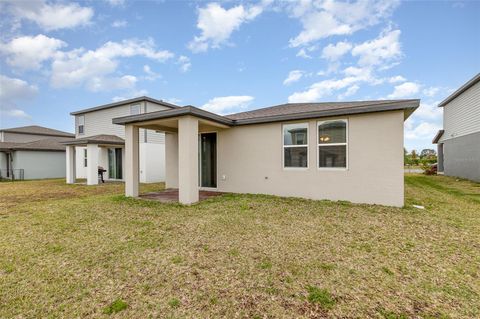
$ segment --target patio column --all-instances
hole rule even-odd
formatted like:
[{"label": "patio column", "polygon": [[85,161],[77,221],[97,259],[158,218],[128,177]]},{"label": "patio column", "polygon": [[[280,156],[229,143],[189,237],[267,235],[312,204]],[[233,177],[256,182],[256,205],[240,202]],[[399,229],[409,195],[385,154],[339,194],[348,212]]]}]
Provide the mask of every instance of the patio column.
[{"label": "patio column", "polygon": [[125,196],[132,197],[137,197],[139,194],[139,128],[135,126],[131,125],[126,125],[125,128]]},{"label": "patio column", "polygon": [[98,173],[99,153],[99,149],[97,144],[87,144],[87,185],[97,185],[98,183]]},{"label": "patio column", "polygon": [[74,184],[76,180],[76,155],[75,146],[70,145],[66,147],[66,183],[69,184]]},{"label": "patio column", "polygon": [[178,158],[179,162],[178,168],[179,184],[179,202],[185,204],[189,204],[197,202],[199,200],[198,177],[198,119],[191,116],[180,117],[178,121],[178,150],[179,154]]}]

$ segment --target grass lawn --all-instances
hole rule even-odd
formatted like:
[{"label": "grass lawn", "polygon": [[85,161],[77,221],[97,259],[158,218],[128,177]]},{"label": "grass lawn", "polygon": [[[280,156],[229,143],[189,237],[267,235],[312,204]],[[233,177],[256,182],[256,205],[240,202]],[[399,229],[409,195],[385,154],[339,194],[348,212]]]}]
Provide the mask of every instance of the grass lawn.
[{"label": "grass lawn", "polygon": [[[117,318],[324,318],[469,318],[480,317],[480,184],[438,176],[407,175],[406,180],[406,208],[399,208],[251,195],[226,195],[210,199],[189,207],[123,198],[123,184],[109,184],[98,186],[66,185],[59,180],[0,183],[0,318],[112,317]],[[142,191],[160,190],[162,184],[142,185]],[[412,204],[424,205],[426,210],[413,209]]]}]

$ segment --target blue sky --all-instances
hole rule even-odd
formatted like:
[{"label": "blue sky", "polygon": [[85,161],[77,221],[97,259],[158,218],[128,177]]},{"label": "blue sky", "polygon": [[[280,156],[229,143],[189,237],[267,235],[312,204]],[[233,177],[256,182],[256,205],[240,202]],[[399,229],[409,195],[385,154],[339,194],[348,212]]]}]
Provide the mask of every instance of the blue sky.
[{"label": "blue sky", "polygon": [[423,104],[405,124],[405,145],[409,150],[430,147],[433,135],[442,125],[441,110],[436,105],[480,70],[480,2],[431,2],[365,1],[351,2],[315,1],[281,2],[270,1],[252,2],[187,2],[110,0],[106,1],[10,1],[0,0],[0,128],[36,124],[73,132],[72,111],[126,98],[144,95],[182,105],[191,104],[217,113],[224,114],[289,102],[336,101],[409,98],[420,98]]}]

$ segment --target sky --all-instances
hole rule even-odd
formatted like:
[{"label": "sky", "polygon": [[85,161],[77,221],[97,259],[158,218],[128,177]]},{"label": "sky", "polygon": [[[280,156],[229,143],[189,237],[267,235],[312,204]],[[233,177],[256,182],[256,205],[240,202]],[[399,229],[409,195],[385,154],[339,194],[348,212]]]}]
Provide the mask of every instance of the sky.
[{"label": "sky", "polygon": [[437,130],[442,127],[442,110],[437,104],[480,71],[480,1],[357,1],[339,2],[327,0],[238,2],[93,0],[87,1],[16,1],[0,0],[0,129],[34,124],[74,132],[72,111],[143,95],[181,105],[193,105],[220,114],[226,114],[291,102],[313,102],[419,98],[422,104],[405,123],[405,145],[408,150],[434,147],[431,141]]}]

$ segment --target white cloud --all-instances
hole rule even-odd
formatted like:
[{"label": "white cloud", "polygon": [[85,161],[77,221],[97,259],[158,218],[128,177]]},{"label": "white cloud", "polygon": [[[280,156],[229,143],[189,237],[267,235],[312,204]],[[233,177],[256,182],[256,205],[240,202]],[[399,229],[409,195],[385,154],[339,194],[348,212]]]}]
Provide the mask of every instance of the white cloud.
[{"label": "white cloud", "polygon": [[322,54],[322,58],[333,61],[335,61],[351,50],[352,46],[353,45],[347,42],[338,42],[336,45],[330,44],[323,49]]},{"label": "white cloud", "polygon": [[126,27],[128,23],[127,22],[126,20],[116,20],[110,25],[115,28],[119,28]]},{"label": "white cloud", "polygon": [[428,96],[429,97],[434,97],[440,90],[440,88],[438,87],[431,87],[427,88],[422,91],[424,95]]},{"label": "white cloud", "polygon": [[191,67],[191,63],[189,58],[183,55],[179,57],[177,61],[177,64],[180,64],[180,68],[181,72],[187,72],[189,71]]},{"label": "white cloud", "polygon": [[238,112],[240,110],[246,109],[255,98],[251,96],[226,96],[224,97],[216,97],[210,100],[202,106],[202,109],[215,113],[220,114],[225,114],[234,112]]},{"label": "white cloud", "polygon": [[0,115],[5,116],[21,119],[31,119],[32,117],[24,111],[20,109],[12,109],[6,110],[0,109]]},{"label": "white cloud", "polygon": [[84,86],[88,89],[96,91],[109,88],[105,84],[110,84],[112,89],[127,88],[135,84],[136,78],[132,76],[111,76],[117,70],[120,58],[124,58],[138,56],[142,56],[160,62],[173,58],[174,54],[165,50],[156,50],[154,42],[150,39],[145,41],[131,39],[120,42],[108,42],[96,50],[90,50],[78,49],[57,54],[52,64],[51,85],[56,88],[79,86]]},{"label": "white cloud", "polygon": [[432,121],[441,121],[443,112],[442,108],[437,106],[439,102],[430,103],[426,103],[422,102],[419,107],[415,111],[412,116],[413,118],[418,119],[422,119]]},{"label": "white cloud", "polygon": [[0,53],[7,56],[6,60],[8,64],[16,68],[23,69],[40,69],[42,62],[43,62],[54,57],[57,53],[59,49],[66,46],[66,43],[58,39],[48,37],[42,34],[33,37],[31,36],[24,36],[16,38],[7,43],[0,43]]},{"label": "white cloud", "polygon": [[201,34],[195,37],[188,45],[189,49],[195,52],[204,52],[211,48],[218,48],[227,42],[234,31],[239,29],[241,25],[254,19],[263,12],[263,5],[259,5],[248,7],[241,5],[236,6],[229,9],[225,9],[217,3],[209,3],[204,7],[198,9],[198,15],[197,28],[201,30]]},{"label": "white cloud", "polygon": [[411,97],[419,92],[421,87],[419,84],[412,82],[405,82],[405,83],[398,85],[394,87],[394,91],[389,96],[388,94],[388,98],[393,99],[397,99]]},{"label": "white cloud", "polygon": [[415,126],[411,121],[410,123],[408,119],[405,125],[405,138],[409,140],[416,140],[427,139],[432,140],[435,135],[441,127],[440,125],[433,123],[424,121]]},{"label": "white cloud", "polygon": [[294,70],[290,71],[287,77],[283,82],[284,85],[288,85],[295,82],[299,81],[303,76],[304,75],[304,71],[300,70]]},{"label": "white cloud", "polygon": [[38,92],[38,88],[36,86],[28,84],[26,81],[16,78],[11,78],[0,74],[0,101],[2,106],[11,107],[14,101],[21,99],[27,99],[32,97]]},{"label": "white cloud", "polygon": [[407,80],[402,76],[399,75],[391,77],[388,79],[389,84],[390,83],[397,83],[404,82]]},{"label": "white cloud", "polygon": [[358,63],[363,66],[368,65],[374,66],[383,65],[387,62],[401,58],[402,54],[401,47],[399,40],[401,32],[400,30],[392,30],[394,31],[385,30],[380,36],[373,40],[367,41],[361,44],[355,46],[352,50],[352,55],[360,57]]},{"label": "white cloud", "polygon": [[152,81],[157,79],[161,77],[161,75],[151,70],[150,66],[148,65],[144,65],[143,68],[144,72],[148,75],[145,78]]},{"label": "white cloud", "polygon": [[177,105],[181,102],[182,102],[182,100],[174,97],[170,98],[169,98],[165,100],[166,102]]},{"label": "white cloud", "polygon": [[17,105],[19,101],[30,99],[34,97],[37,93],[38,89],[36,86],[28,84],[26,81],[16,78],[11,78],[0,74],[0,118],[4,116],[27,119],[31,117],[24,110],[19,109]]},{"label": "white cloud", "polygon": [[350,86],[346,91],[338,96],[339,99],[341,100],[345,98],[355,94],[359,89],[360,88],[357,84]]},{"label": "white cloud", "polygon": [[297,53],[296,55],[297,57],[301,57],[306,59],[310,59],[312,58],[307,52],[305,48],[301,48]]},{"label": "white cloud", "polygon": [[62,29],[67,29],[90,24],[95,11],[89,7],[83,7],[75,3],[48,3],[45,1],[39,0],[41,1],[13,1],[9,3],[10,11],[18,21],[24,20],[28,20],[33,22],[46,31],[50,31]]},{"label": "white cloud", "polygon": [[326,80],[315,83],[306,90],[301,92],[296,92],[290,95],[288,99],[289,103],[313,102],[317,101],[323,97],[330,95],[335,91],[340,90],[352,85],[358,81],[357,77],[350,76],[339,80],[331,79]]},{"label": "white cloud", "polygon": [[302,22],[303,30],[296,37],[290,40],[290,46],[295,47],[302,46],[323,38],[336,35],[347,35],[376,24],[389,17],[398,4],[398,1],[381,1],[365,0],[367,1],[347,2],[321,1],[305,1],[292,3],[290,8],[291,14],[294,18],[298,18]]}]

